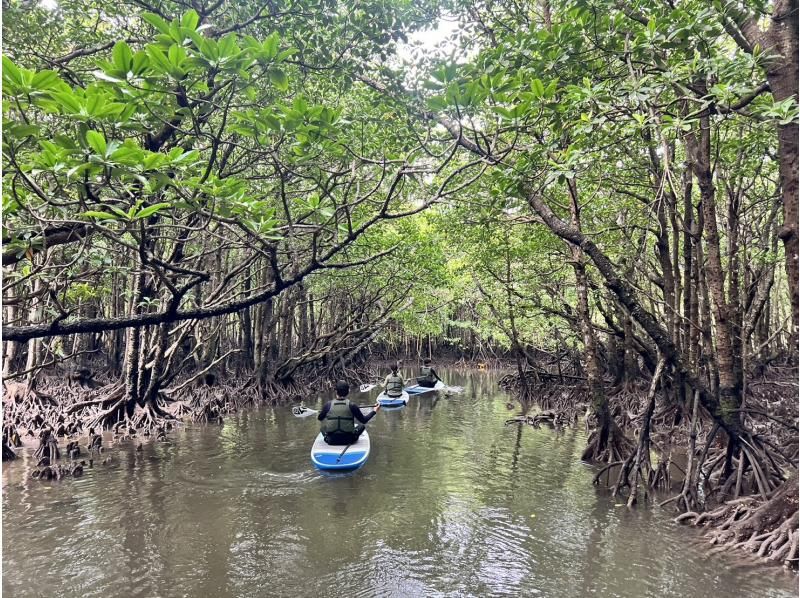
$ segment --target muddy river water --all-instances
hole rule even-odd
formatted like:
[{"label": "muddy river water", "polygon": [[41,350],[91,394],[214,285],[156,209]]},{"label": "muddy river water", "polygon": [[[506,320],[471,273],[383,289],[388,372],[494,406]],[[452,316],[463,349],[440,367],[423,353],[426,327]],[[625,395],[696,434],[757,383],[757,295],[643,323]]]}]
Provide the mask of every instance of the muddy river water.
[{"label": "muddy river water", "polygon": [[[111,448],[112,464],[95,466],[78,479],[43,483],[28,477],[34,464],[29,451],[16,462],[2,465],[3,596],[215,596],[461,596],[796,597],[797,577],[778,568],[761,566],[732,554],[712,554],[700,533],[673,525],[670,512],[654,507],[630,510],[591,484],[593,470],[578,460],[586,440],[582,429],[562,432],[503,424],[512,412],[492,373],[447,373],[448,382],[465,386],[461,395],[413,397],[405,409],[381,412],[369,425],[373,452],[364,468],[349,474],[320,474],[310,464],[309,449],[318,428],[315,418],[294,419],[288,407],[261,408],[226,418],[223,425],[183,426],[165,442],[145,444],[140,452],[130,440]],[[353,398],[371,403],[374,393]]]}]

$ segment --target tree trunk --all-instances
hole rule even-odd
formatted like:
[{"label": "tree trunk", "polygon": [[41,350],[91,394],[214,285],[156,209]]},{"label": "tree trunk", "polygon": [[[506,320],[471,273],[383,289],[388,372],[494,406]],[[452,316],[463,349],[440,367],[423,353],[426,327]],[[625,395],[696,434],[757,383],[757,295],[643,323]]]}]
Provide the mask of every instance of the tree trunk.
[{"label": "tree trunk", "polygon": [[658,322],[654,316],[642,307],[631,284],[618,275],[616,267],[594,242],[580,231],[559,218],[537,193],[530,192],[527,199],[533,209],[556,235],[580,247],[592,260],[605,280],[607,286],[617,297],[622,304],[656,344],[664,356],[694,389],[698,390],[702,405],[720,426],[730,434],[738,435],[738,427],[729,427],[726,420],[720,416],[720,406],[717,398],[695,374],[666,331]]},{"label": "tree trunk", "polygon": [[[798,127],[796,122],[778,125],[778,147],[779,169],[784,210],[784,222],[779,235],[784,244],[787,276],[792,314],[790,346],[796,357],[798,338],[798,199]],[[798,99],[798,36],[800,32],[797,0],[776,0],[770,27],[766,34],[767,49],[781,57],[775,59],[767,72],[767,77],[775,102],[780,102],[790,98]]]},{"label": "tree trunk", "polygon": [[725,272],[722,265],[719,234],[717,224],[717,214],[715,192],[710,163],[711,157],[711,130],[708,116],[702,116],[700,120],[699,140],[692,132],[686,136],[687,150],[701,194],[704,223],[704,235],[706,242],[707,263],[705,270],[706,278],[714,310],[715,321],[716,351],[719,374],[719,397],[721,409],[721,415],[726,422],[726,430],[734,431],[733,440],[740,434],[740,415],[735,411],[739,408],[741,387],[737,380],[733,344],[732,322],[735,316],[726,298],[725,287]]}]

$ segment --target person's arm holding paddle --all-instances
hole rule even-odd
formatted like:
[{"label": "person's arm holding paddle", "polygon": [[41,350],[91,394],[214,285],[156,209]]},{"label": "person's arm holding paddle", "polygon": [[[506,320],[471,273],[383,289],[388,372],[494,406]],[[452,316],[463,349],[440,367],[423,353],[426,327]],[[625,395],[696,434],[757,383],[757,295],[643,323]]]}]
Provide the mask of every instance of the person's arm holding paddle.
[{"label": "person's arm holding paddle", "polygon": [[380,404],[376,403],[373,407],[372,412],[367,415],[363,414],[360,407],[358,405],[351,403],[350,408],[351,412],[356,420],[363,424],[368,423],[377,413],[381,408]]},{"label": "person's arm holding paddle", "polygon": [[329,400],[323,407],[319,412],[317,416],[318,420],[320,421],[324,420],[330,410],[331,404]]}]

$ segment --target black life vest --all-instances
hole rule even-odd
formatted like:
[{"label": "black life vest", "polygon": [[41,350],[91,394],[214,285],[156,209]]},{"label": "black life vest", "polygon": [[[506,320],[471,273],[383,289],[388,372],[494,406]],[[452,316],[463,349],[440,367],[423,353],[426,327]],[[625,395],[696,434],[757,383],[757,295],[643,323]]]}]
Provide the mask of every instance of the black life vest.
[{"label": "black life vest", "polygon": [[355,419],[350,409],[350,401],[347,399],[336,399],[332,401],[330,409],[321,423],[320,429],[324,436],[331,434],[350,434],[355,432]]},{"label": "black life vest", "polygon": [[386,394],[391,397],[399,397],[402,395],[404,382],[402,377],[398,375],[391,375],[387,378],[386,387]]}]

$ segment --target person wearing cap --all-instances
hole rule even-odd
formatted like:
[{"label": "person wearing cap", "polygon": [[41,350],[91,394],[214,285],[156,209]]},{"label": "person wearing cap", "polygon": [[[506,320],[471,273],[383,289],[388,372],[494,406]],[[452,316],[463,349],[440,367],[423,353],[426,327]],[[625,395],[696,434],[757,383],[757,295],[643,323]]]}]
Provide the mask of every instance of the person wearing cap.
[{"label": "person wearing cap", "polygon": [[[346,381],[340,380],[335,384],[336,395],[335,399],[326,403],[320,411],[317,417],[321,424],[320,429],[327,444],[332,445],[348,445],[356,442],[365,428],[365,424],[371,420],[380,409],[380,404],[375,405],[372,412],[365,416],[358,405],[346,398],[349,393],[349,386]],[[360,423],[356,426],[356,420]]]}]

